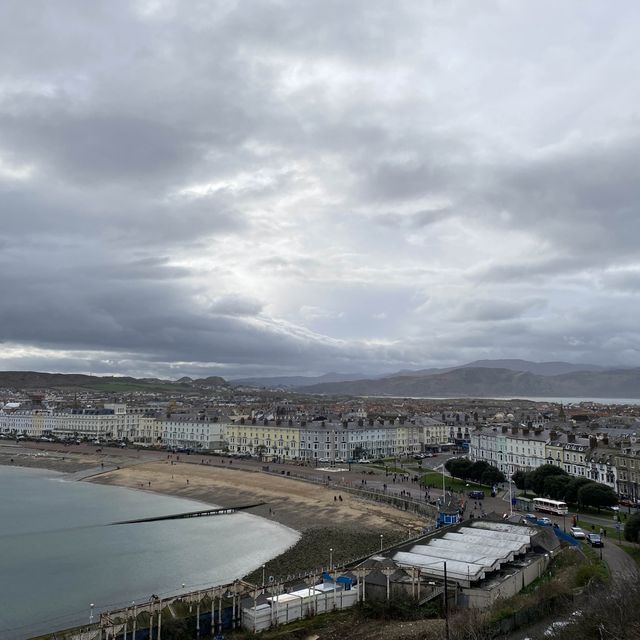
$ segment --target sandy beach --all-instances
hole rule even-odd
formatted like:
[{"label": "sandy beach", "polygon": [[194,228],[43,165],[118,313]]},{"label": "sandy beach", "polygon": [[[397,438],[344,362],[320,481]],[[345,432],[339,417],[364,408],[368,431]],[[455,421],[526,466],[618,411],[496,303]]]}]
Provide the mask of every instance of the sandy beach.
[{"label": "sandy beach", "polygon": [[154,461],[135,465],[92,477],[89,481],[106,484],[111,484],[198,500],[209,504],[228,506],[265,502],[263,506],[254,508],[249,512],[275,521],[300,531],[316,526],[332,526],[355,527],[382,532],[391,530],[420,531],[425,523],[413,515],[387,506],[363,500],[346,492],[338,494],[343,500],[334,500],[336,489],[275,475],[242,469],[216,466]]}]

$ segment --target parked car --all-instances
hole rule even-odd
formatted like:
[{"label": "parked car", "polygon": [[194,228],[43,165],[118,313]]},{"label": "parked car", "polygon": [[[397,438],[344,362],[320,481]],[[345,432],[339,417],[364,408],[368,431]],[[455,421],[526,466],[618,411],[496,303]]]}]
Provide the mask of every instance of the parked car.
[{"label": "parked car", "polygon": [[326,463],[330,462],[330,459],[325,457],[321,458],[318,458],[318,462],[322,463]]},{"label": "parked car", "polygon": [[485,498],[485,493],[482,491],[477,490],[473,490],[468,493],[468,497],[477,500],[481,500]]},{"label": "parked car", "polygon": [[581,528],[576,526],[570,528],[570,532],[571,536],[577,539],[585,539],[586,537],[586,532]]},{"label": "parked car", "polygon": [[586,537],[587,542],[593,547],[602,547],[605,545],[604,544],[600,535],[598,534],[593,533],[589,533]]},{"label": "parked car", "polygon": [[546,517],[543,517],[538,519],[538,522],[544,525],[552,526],[552,522],[550,518]]},{"label": "parked car", "polygon": [[358,462],[360,464],[366,464],[370,463],[370,460],[362,458],[363,459],[359,459]]},{"label": "parked car", "polygon": [[525,519],[529,522],[532,523],[536,523],[537,521],[537,517],[535,514],[529,513],[525,515]]}]

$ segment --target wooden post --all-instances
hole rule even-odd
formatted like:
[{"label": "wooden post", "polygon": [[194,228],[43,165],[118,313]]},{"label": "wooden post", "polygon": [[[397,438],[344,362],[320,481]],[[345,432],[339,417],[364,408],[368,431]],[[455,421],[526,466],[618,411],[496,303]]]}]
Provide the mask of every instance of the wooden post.
[{"label": "wooden post", "polygon": [[158,627],[157,640],[161,640],[161,636],[162,610],[162,606],[161,601],[159,601],[158,610]]}]

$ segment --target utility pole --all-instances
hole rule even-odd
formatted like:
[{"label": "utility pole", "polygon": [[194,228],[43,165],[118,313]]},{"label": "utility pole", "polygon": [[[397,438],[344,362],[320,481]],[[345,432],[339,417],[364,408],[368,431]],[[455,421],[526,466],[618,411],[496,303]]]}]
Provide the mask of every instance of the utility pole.
[{"label": "utility pole", "polygon": [[445,604],[444,602],[445,628],[445,636],[446,640],[449,640],[449,619],[448,596],[447,571],[447,564],[444,560],[444,596]]}]

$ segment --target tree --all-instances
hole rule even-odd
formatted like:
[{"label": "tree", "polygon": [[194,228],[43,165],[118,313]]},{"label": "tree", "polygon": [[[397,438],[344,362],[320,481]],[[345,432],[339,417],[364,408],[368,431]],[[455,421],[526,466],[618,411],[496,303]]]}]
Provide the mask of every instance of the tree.
[{"label": "tree", "polygon": [[599,511],[601,507],[607,507],[617,505],[617,497],[614,491],[609,487],[603,484],[595,482],[590,482],[580,487],[578,491],[578,503],[582,505],[596,507]]},{"label": "tree", "polygon": [[566,487],[565,493],[564,500],[569,503],[576,504],[578,501],[578,491],[580,487],[591,482],[588,478],[580,477],[571,478]]},{"label": "tree", "polygon": [[632,542],[636,542],[640,541],[640,512],[636,512],[628,518],[626,522],[624,528],[624,534],[625,540]]},{"label": "tree", "polygon": [[548,475],[544,481],[544,494],[552,499],[559,500],[564,500],[567,486],[570,482],[570,477],[565,475]]},{"label": "tree", "polygon": [[465,458],[454,458],[445,462],[445,467],[452,477],[456,477],[465,480],[469,478],[469,471],[473,464],[471,461]]},{"label": "tree", "polygon": [[506,479],[504,474],[500,470],[495,467],[490,465],[488,469],[483,472],[480,478],[480,483],[487,485],[494,485],[505,481]]},{"label": "tree", "polygon": [[491,468],[491,465],[485,461],[477,461],[473,463],[468,472],[468,477],[473,480],[479,482],[482,476],[487,470]]},{"label": "tree", "polygon": [[544,495],[544,484],[547,477],[554,475],[561,475],[568,476],[567,472],[563,469],[554,465],[546,464],[536,469],[530,473],[530,488],[538,495]]},{"label": "tree", "polygon": [[528,474],[526,472],[519,470],[512,475],[511,478],[517,488],[521,490],[526,490],[527,486],[527,478]]}]

